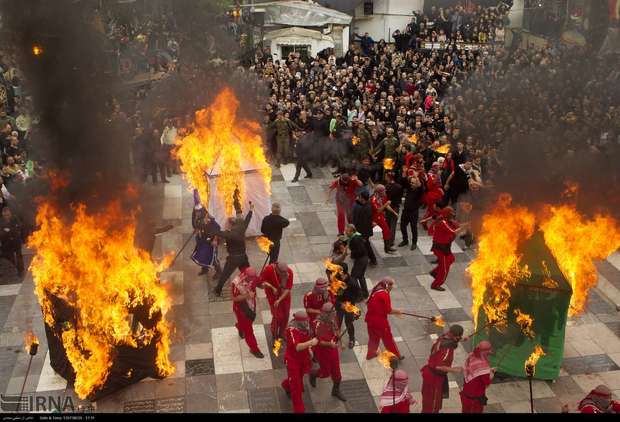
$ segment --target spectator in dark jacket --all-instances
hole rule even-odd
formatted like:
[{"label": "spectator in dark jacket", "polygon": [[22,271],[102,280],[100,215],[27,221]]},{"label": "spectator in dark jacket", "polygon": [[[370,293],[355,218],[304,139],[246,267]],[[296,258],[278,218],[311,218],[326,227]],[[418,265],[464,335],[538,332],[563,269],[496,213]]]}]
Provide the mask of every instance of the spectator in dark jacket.
[{"label": "spectator in dark jacket", "polygon": [[353,262],[350,278],[359,285],[363,298],[368,298],[369,294],[365,278],[365,273],[368,263],[368,256],[366,248],[366,241],[358,231],[354,225],[348,224],[345,230],[345,233],[348,239],[348,247],[350,251]]},{"label": "spectator in dark jacket", "polygon": [[367,191],[362,191],[358,197],[352,211],[353,223],[364,240],[370,265],[374,266],[377,265],[376,257],[370,243],[370,238],[373,234],[372,212],[372,208],[369,201],[369,195]]},{"label": "spectator in dark jacket", "polygon": [[267,237],[273,244],[270,249],[269,262],[270,264],[278,261],[280,247],[280,243],[282,236],[282,232],[284,228],[288,227],[290,223],[289,220],[281,216],[281,207],[279,203],[272,203],[272,213],[264,217],[261,226],[261,231],[265,237]]},{"label": "spectator in dark jacket", "polygon": [[239,218],[230,218],[228,221],[229,230],[217,232],[217,236],[225,239],[228,256],[217,285],[213,292],[217,296],[221,296],[222,290],[224,285],[237,267],[240,271],[250,266],[248,257],[246,253],[245,234],[248,226],[253,214],[254,206],[250,201],[250,210],[243,221]]},{"label": "spectator in dark jacket", "polygon": [[16,217],[13,216],[9,207],[2,208],[2,217],[0,220],[0,233],[1,253],[2,257],[10,261],[16,268],[20,279],[24,274],[24,265],[22,252],[23,236],[22,226]]},{"label": "spectator in dark jacket", "polygon": [[411,250],[417,249],[418,231],[417,227],[419,215],[419,209],[421,204],[421,200],[424,190],[420,181],[416,175],[412,177],[403,177],[401,181],[405,194],[405,198],[403,208],[400,227],[403,241],[397,246],[402,247],[408,245],[408,226],[411,225],[412,237]]}]

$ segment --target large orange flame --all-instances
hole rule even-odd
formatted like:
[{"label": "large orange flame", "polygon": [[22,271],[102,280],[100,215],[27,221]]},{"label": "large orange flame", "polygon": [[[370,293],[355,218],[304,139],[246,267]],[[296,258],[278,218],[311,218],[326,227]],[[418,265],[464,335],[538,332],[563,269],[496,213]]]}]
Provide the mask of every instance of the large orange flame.
[{"label": "large orange flame", "polygon": [[324,264],[326,269],[331,272],[330,279],[330,285],[329,289],[331,293],[337,296],[343,292],[346,287],[346,283],[339,279],[344,273],[342,266],[333,263],[330,259],[325,259]]},{"label": "large orange flame", "polygon": [[216,185],[218,194],[225,205],[225,211],[228,216],[233,215],[235,192],[238,188],[240,203],[243,203],[245,188],[242,172],[242,162],[252,163],[263,177],[265,189],[270,193],[271,171],[263,150],[259,124],[254,121],[241,119],[237,115],[239,101],[230,88],[224,88],[215,99],[212,105],[195,113],[195,122],[188,135],[176,141],[175,154],[181,162],[181,168],[192,188],[197,189],[203,205],[207,208],[210,197],[210,191],[208,177],[217,164],[219,169]]},{"label": "large orange flame", "polygon": [[[169,359],[171,327],[165,316],[171,305],[167,292],[158,281],[158,274],[167,264],[155,264],[146,252],[134,247],[135,220],[133,215],[127,216],[118,202],[113,202],[101,213],[89,214],[82,203],[75,207],[73,221],[69,223],[61,217],[56,207],[49,202],[43,202],[38,209],[37,220],[38,230],[29,238],[28,246],[37,250],[31,265],[36,293],[48,326],[56,326],[51,295],[64,301],[76,312],[76,324],[65,324],[61,340],[76,375],[74,389],[82,400],[104,385],[113,362],[113,352],[116,345],[136,348],[156,342],[156,366],[161,377],[170,376],[175,370]],[[145,328],[139,323],[133,325],[133,314],[138,307],[147,309],[148,317],[157,323],[151,328]]]},{"label": "large orange flame", "polygon": [[488,321],[498,321],[507,319],[507,313],[512,289],[520,278],[529,275],[528,268],[520,265],[520,258],[517,252],[520,243],[534,234],[535,218],[526,208],[511,206],[512,198],[507,194],[502,194],[492,212],[483,217],[482,230],[480,235],[478,256],[473,260],[467,270],[471,276],[472,282],[473,314],[477,328],[479,310],[482,306]]},{"label": "large orange flame", "polygon": [[620,228],[616,220],[606,215],[596,215],[592,220],[585,220],[572,205],[563,205],[548,208],[541,226],[546,244],[557,261],[559,268],[571,284],[573,292],[571,299],[569,311],[570,316],[578,315],[584,312],[589,290],[597,284],[598,276],[593,260],[604,259],[620,247]]}]

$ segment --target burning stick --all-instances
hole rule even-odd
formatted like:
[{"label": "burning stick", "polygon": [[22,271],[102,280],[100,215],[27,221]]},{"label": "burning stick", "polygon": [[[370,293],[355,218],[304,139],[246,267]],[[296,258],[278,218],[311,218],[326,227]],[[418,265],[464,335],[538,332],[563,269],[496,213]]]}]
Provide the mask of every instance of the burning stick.
[{"label": "burning stick", "polygon": [[410,313],[402,312],[403,315],[406,315],[425,319],[429,320],[439,327],[441,328],[445,327],[445,322],[442,317],[443,316],[435,316],[431,317]]},{"label": "burning stick", "polygon": [[360,138],[356,136],[353,136],[351,140],[352,145],[354,145],[354,146],[359,144],[360,140]]},{"label": "burning stick", "polygon": [[271,249],[273,245],[273,242],[266,237],[264,236],[260,236],[256,239],[259,249],[267,254],[265,261],[260,270],[259,274],[262,273],[262,272],[268,261],[270,256]]},{"label": "burning stick", "polygon": [[532,382],[535,372],[535,368],[537,363],[540,358],[546,354],[540,345],[536,345],[534,351],[525,362],[524,366],[525,368],[525,372],[527,376],[529,381],[530,401],[531,409],[531,413],[535,413],[534,412],[533,391]]},{"label": "burning stick", "polygon": [[497,325],[497,324],[501,323],[505,323],[508,317],[505,317],[501,318],[493,319],[488,322],[482,327],[476,330],[472,333],[463,339],[467,339],[471,338],[480,332],[488,327]]},{"label": "burning stick", "polygon": [[343,270],[341,266],[333,263],[329,258],[324,261],[325,268],[331,273],[330,278],[330,286],[329,288],[330,292],[336,296],[340,295],[346,288],[346,283],[345,283],[337,277],[343,275]]},{"label": "burning stick", "polygon": [[393,170],[394,166],[394,160],[390,158],[386,158],[383,162],[383,166],[385,170]]},{"label": "burning stick", "polygon": [[26,383],[34,356],[36,355],[38,351],[39,341],[35,334],[31,331],[28,331],[25,337],[25,348],[27,352],[28,352],[30,356],[28,365],[23,384],[20,392],[18,406],[22,398]]}]

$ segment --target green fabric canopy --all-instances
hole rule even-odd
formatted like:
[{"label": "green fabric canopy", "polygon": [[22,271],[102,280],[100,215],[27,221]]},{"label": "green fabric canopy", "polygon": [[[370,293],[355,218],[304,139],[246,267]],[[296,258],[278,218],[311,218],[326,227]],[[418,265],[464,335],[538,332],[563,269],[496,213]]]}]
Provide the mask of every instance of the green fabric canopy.
[{"label": "green fabric canopy", "polygon": [[[491,366],[497,366],[499,360],[498,372],[514,376],[526,377],[524,364],[537,345],[542,347],[546,355],[541,357],[537,364],[534,379],[551,380],[558,378],[563,358],[564,339],[569,305],[573,289],[560,270],[555,259],[546,245],[542,233],[538,231],[523,244],[519,253],[522,255],[521,264],[527,265],[531,275],[518,281],[517,285],[513,288],[509,303],[508,323],[498,330],[493,326],[480,330],[473,339],[475,345],[484,340],[490,340],[496,353],[491,356]],[[521,328],[516,322],[515,309],[530,316],[533,320],[532,327],[535,336],[531,338],[521,332]],[[477,327],[484,327],[487,322],[486,316],[481,307]]]}]

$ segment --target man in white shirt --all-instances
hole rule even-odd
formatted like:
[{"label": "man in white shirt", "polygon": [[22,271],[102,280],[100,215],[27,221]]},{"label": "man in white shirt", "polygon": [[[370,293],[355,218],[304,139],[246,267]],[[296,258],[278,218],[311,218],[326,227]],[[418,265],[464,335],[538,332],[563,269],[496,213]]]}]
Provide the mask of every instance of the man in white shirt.
[{"label": "man in white shirt", "polygon": [[178,175],[177,165],[172,156],[171,152],[175,144],[177,136],[177,129],[173,119],[167,119],[164,123],[164,128],[160,139],[161,143],[166,151],[167,155],[166,162],[166,167],[167,177],[171,177],[173,173]]}]

